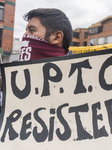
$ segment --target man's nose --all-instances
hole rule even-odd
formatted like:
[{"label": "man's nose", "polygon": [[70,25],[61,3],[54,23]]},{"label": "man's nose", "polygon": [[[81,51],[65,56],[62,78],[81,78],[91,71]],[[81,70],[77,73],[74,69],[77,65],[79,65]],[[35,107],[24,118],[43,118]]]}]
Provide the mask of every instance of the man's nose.
[{"label": "man's nose", "polygon": [[27,34],[28,36],[28,30],[25,30],[27,31],[23,34]]}]

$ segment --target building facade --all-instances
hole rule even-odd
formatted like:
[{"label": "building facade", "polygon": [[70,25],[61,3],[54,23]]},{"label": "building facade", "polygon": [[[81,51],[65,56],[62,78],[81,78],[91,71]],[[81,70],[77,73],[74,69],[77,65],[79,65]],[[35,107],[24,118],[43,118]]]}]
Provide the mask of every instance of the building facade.
[{"label": "building facade", "polygon": [[13,48],[11,56],[10,54],[9,62],[16,61],[20,60],[19,59],[19,56],[21,48],[21,43],[22,43],[19,38],[13,38]]},{"label": "building facade", "polygon": [[91,25],[90,27],[86,28],[78,28],[73,31],[73,36],[72,45],[75,46],[85,46],[96,45],[100,45],[105,44],[112,43],[112,16],[109,16],[100,21],[96,23]]},{"label": "building facade", "polygon": [[5,62],[8,62],[8,60],[12,51],[13,45],[13,38],[14,24],[15,8],[15,1],[17,0],[0,0],[0,49],[4,50],[3,51],[2,57]]}]

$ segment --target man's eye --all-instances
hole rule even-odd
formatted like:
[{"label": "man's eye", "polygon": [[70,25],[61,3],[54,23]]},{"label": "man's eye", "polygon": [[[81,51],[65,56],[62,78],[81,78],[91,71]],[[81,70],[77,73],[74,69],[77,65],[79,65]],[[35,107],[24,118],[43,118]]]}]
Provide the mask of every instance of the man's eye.
[{"label": "man's eye", "polygon": [[30,30],[30,32],[35,32],[35,30]]}]

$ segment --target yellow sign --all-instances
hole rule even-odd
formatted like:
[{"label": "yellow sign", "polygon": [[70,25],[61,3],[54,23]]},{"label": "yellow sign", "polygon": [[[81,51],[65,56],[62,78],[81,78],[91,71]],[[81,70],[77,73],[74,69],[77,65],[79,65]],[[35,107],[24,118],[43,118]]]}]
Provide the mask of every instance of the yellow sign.
[{"label": "yellow sign", "polygon": [[80,53],[84,53],[96,51],[107,49],[108,49],[112,48],[112,43],[109,44],[99,45],[94,46],[90,46],[78,47],[73,46],[69,47],[69,50],[73,52],[74,53],[79,54]]}]

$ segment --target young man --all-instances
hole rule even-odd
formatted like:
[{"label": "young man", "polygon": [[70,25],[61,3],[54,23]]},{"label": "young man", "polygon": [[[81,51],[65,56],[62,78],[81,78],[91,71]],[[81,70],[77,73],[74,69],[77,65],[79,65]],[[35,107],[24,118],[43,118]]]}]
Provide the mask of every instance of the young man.
[{"label": "young man", "polygon": [[21,50],[19,58],[20,61],[25,61],[37,59],[47,58],[52,57],[63,56],[67,54],[68,53],[68,49],[71,43],[72,39],[72,29],[71,24],[69,20],[65,14],[61,11],[57,9],[46,9],[40,8],[42,9],[36,9],[32,10],[26,14],[24,15],[24,19],[29,22],[26,28],[26,31],[23,37]]},{"label": "young man", "polygon": [[24,19],[29,22],[26,28],[26,31],[23,37],[21,50],[19,60],[21,61],[25,61],[29,60],[45,58],[52,57],[62,56],[68,53],[68,49],[71,43],[72,39],[72,29],[71,24],[69,20],[65,14],[60,10],[56,9],[50,9],[38,8],[40,9],[36,9],[32,10],[26,14],[24,15]]}]

